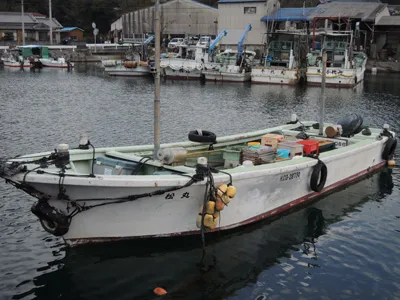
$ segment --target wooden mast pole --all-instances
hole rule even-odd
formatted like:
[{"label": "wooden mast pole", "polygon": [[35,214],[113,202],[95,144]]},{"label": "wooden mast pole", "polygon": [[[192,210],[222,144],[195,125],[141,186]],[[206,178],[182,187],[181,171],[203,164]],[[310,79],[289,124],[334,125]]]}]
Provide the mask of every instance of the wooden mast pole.
[{"label": "wooden mast pole", "polygon": [[154,150],[153,157],[155,161],[157,158],[157,154],[160,148],[160,1],[156,0],[155,9],[155,70],[156,68],[155,76],[155,81],[154,104]]}]

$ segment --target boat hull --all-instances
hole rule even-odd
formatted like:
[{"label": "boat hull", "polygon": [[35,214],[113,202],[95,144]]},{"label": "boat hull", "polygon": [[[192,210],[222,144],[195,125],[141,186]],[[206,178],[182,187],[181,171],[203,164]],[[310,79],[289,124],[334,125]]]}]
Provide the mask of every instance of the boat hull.
[{"label": "boat hull", "polygon": [[167,79],[182,80],[199,80],[201,75],[201,70],[196,69],[188,70],[181,69],[179,70],[175,70],[170,67],[165,67],[167,68],[163,68],[163,74]]},{"label": "boat hull", "polygon": [[203,62],[198,62],[194,60],[190,60],[178,58],[166,58],[161,60],[160,65],[162,70],[162,74],[165,78],[169,79],[180,80],[195,80],[200,79],[201,71],[203,67]]},{"label": "boat hull", "polygon": [[31,65],[29,62],[24,62],[23,66],[18,62],[10,62],[4,61],[4,65],[5,67],[14,68],[24,68],[28,69],[32,66]]},{"label": "boat hull", "polygon": [[203,75],[204,75],[206,80],[209,81],[234,82],[247,82],[251,80],[251,72],[240,73],[211,71],[203,71]]},{"label": "boat hull", "polygon": [[73,68],[74,66],[73,62],[72,64],[71,62],[69,66],[66,62],[53,61],[49,60],[42,59],[40,60],[43,66],[43,67],[50,68],[62,68],[66,69],[69,68]]},{"label": "boat hull", "polygon": [[295,85],[299,82],[298,71],[297,69],[288,69],[266,68],[253,68],[251,74],[251,83],[270,84]]},{"label": "boat hull", "polygon": [[[220,224],[214,231],[236,228],[272,216],[316,198],[335,189],[345,185],[384,166],[386,162],[380,158],[385,145],[385,140],[365,140],[360,136],[360,143],[321,154],[320,159],[326,164],[328,172],[325,188],[319,193],[311,191],[310,180],[317,159],[303,157],[276,164],[269,164],[252,167],[239,167],[229,170],[237,191],[237,195],[221,213]],[[205,182],[203,181],[185,188],[155,196],[142,198],[122,203],[114,203],[89,209],[80,213],[73,217],[68,231],[63,237],[66,243],[72,246],[89,243],[103,242],[122,239],[163,237],[198,234],[200,233],[196,226],[196,217],[204,200]],[[134,180],[131,176],[105,176],[97,175],[95,179],[70,176],[65,177],[63,186],[70,199],[75,199],[81,206],[90,206],[116,200],[105,200],[152,192],[163,189],[184,185],[189,179],[185,176],[174,175],[170,176],[136,176]],[[24,179],[36,189],[51,196],[49,204],[68,214],[74,209],[68,206],[69,202],[58,199],[60,189],[58,175],[37,175],[30,173]],[[213,175],[216,186],[228,182],[229,178],[226,174],[219,173]],[[22,181],[25,174],[19,174],[13,180]]]},{"label": "boat hull", "polygon": [[[366,169],[324,188],[320,193],[313,192],[293,200],[280,206],[265,212],[246,219],[233,224],[223,225],[211,231],[211,232],[231,230],[232,229],[254,223],[280,214],[306,204],[319,198],[324,195],[328,194],[345,187],[384,167],[386,162],[381,162],[381,163]],[[134,239],[146,239],[161,238],[181,236],[199,235],[202,231],[192,228],[181,231],[176,231],[165,233],[142,234],[133,232],[127,235],[119,235],[113,236],[81,237],[75,235],[67,234],[64,238],[65,243],[72,247],[88,244],[102,243]],[[190,213],[191,218],[189,222],[195,223],[195,216]],[[224,212],[221,212],[222,219],[226,217]],[[194,205],[193,209],[198,209],[198,207]]]},{"label": "boat hull", "polygon": [[[364,78],[365,68],[349,69],[331,68],[327,68],[326,82],[326,86],[335,87],[340,87],[351,88],[362,82]],[[316,86],[320,86],[322,81],[321,68],[317,67],[308,67],[306,75],[307,75],[307,84]]]},{"label": "boat hull", "polygon": [[149,76],[150,74],[150,70],[148,67],[138,66],[135,68],[126,68],[122,66],[118,66],[114,68],[110,67],[106,67],[105,70],[106,73],[111,76],[119,76],[134,77]]}]

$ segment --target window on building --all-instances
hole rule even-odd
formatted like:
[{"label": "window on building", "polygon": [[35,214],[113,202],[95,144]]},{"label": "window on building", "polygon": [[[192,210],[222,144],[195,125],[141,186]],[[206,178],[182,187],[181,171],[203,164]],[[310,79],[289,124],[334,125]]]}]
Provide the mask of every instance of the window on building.
[{"label": "window on building", "polygon": [[256,7],[244,7],[244,14],[256,14]]}]

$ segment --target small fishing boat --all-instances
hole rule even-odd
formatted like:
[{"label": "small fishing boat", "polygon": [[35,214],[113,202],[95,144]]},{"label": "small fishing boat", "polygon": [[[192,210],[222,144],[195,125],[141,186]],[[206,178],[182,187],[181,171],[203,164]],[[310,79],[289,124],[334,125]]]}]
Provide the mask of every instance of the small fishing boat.
[{"label": "small fishing boat", "polygon": [[133,60],[135,61],[123,61],[122,63],[115,66],[105,67],[105,71],[108,75],[113,76],[121,76],[134,77],[147,76],[151,74],[151,71],[148,63],[149,62],[137,60],[139,61]]},{"label": "small fishing boat", "polygon": [[154,36],[149,36],[143,43],[136,45],[132,45],[136,52],[132,55],[127,56],[127,59],[123,60],[110,60],[102,61],[102,65],[106,73],[111,76],[117,76],[136,77],[147,76],[152,74],[152,65],[149,60],[146,60],[147,56],[147,48],[149,43],[154,40]]},{"label": "small fishing boat", "polygon": [[160,67],[161,67],[163,76],[168,79],[176,79],[183,80],[200,79],[201,71],[203,68],[204,63],[208,60],[206,52],[203,51],[204,47],[190,47],[186,44],[176,45],[175,50],[176,52],[162,54],[161,58]]},{"label": "small fishing boat", "polygon": [[397,140],[387,126],[382,129],[363,129],[362,118],[356,115],[351,115],[336,124],[324,124],[325,135],[320,135],[315,122],[300,121],[294,116],[289,124],[253,132],[218,138],[209,131],[190,131],[188,142],[164,144],[156,154],[153,145],[103,148],[93,148],[87,137],[82,136],[79,149],[68,149],[68,145],[61,144],[56,151],[22,156],[7,160],[3,166],[1,175],[9,183],[39,200],[31,207],[45,230],[64,239],[67,244],[74,245],[134,238],[148,238],[195,234],[201,233],[202,223],[206,231],[226,230],[248,224],[271,216],[332,191],[382,167],[393,158]]},{"label": "small fishing boat", "polygon": [[31,68],[31,64],[30,60],[26,57],[22,56],[22,53],[19,52],[18,49],[13,49],[9,51],[11,52],[5,52],[1,58],[1,60],[5,67],[14,68],[21,68],[23,69],[27,68],[27,69]]},{"label": "small fishing boat", "polygon": [[228,49],[217,55],[216,54],[215,63],[210,68],[204,67],[202,73],[205,77],[206,80],[213,81],[236,82],[246,82],[251,80],[251,65],[253,61],[256,54],[254,51],[246,50],[240,56],[237,51],[232,49]]},{"label": "small fishing boat", "polygon": [[[326,85],[336,87],[353,87],[361,82],[364,78],[367,60],[366,54],[362,52],[354,52],[353,49],[354,45],[353,34],[351,31],[347,32],[342,31],[340,32],[332,32],[324,34],[322,50],[326,51],[328,56],[328,61],[326,71]],[[307,84],[314,85],[321,85],[322,79],[322,51],[314,50],[307,55],[308,64],[306,76],[307,76]]]},{"label": "small fishing boat", "polygon": [[251,80],[251,65],[253,60],[256,55],[255,51],[249,51],[244,49],[244,42],[245,38],[248,33],[252,28],[251,24],[248,24],[238,43],[238,50],[228,49],[221,53],[217,55],[215,60],[217,64],[210,69],[204,68],[203,74],[206,80],[213,81],[236,82],[245,82]]},{"label": "small fishing boat", "polygon": [[302,57],[304,57],[303,53],[304,45],[307,45],[307,34],[302,32],[278,32],[271,35],[267,45],[263,66],[252,66],[251,79],[252,83],[279,84],[295,85],[300,82],[301,77],[305,72],[302,67]]},{"label": "small fishing boat", "polygon": [[3,59],[3,63],[5,67],[14,68],[18,68],[29,69],[31,68],[31,64],[29,60],[24,60],[20,61],[12,57],[8,57],[10,58],[5,58]]},{"label": "small fishing boat", "polygon": [[195,46],[189,45],[183,43],[175,46],[170,52],[164,53],[161,56],[160,66],[164,77],[168,79],[185,80],[196,80],[200,79],[203,68],[212,68],[212,63],[209,62],[210,56],[213,52],[216,45],[222,37],[218,36],[216,40],[212,41],[210,36],[202,36]]},{"label": "small fishing boat", "polygon": [[74,67],[74,63],[71,62],[63,57],[58,57],[60,58],[40,58],[40,62],[42,63],[43,67],[55,68],[59,68],[70,69]]},{"label": "small fishing boat", "polygon": [[[1,161],[0,174],[7,182],[37,199],[31,209],[47,232],[63,238],[67,245],[74,246],[82,244],[106,242],[136,238],[154,238],[200,234],[239,227],[280,213],[307,202],[348,184],[388,164],[392,165],[397,142],[395,135],[386,123],[382,128],[370,128],[363,126],[363,118],[355,113],[331,124],[323,124],[324,96],[321,105],[321,119],[319,123],[301,120],[294,114],[286,124],[272,128],[218,138],[213,132],[202,130],[189,131],[188,141],[160,145],[159,133],[160,99],[160,33],[156,31],[154,126],[154,144],[119,147],[95,148],[86,134],[81,135],[78,147],[70,150],[68,144],[60,144],[55,151],[20,156]],[[159,28],[159,9],[156,9],[156,28]]]}]

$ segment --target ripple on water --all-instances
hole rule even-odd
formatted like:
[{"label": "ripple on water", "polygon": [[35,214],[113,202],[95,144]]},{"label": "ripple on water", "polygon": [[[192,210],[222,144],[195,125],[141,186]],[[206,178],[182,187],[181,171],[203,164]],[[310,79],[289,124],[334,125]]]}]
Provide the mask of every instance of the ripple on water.
[{"label": "ripple on water", "polygon": [[[130,242],[119,245],[103,245],[66,251],[61,240],[45,233],[30,212],[32,199],[8,185],[0,182],[0,298],[11,299],[153,299],[152,289],[157,286],[165,287],[173,299],[339,299],[400,298],[400,265],[398,250],[400,245],[399,172],[398,167],[391,172],[385,171],[298,211],[272,222],[262,222],[208,242],[203,272],[198,267],[201,251],[198,239],[152,245]],[[0,157],[53,149],[60,141],[75,146],[82,131],[88,132],[95,146],[151,143],[153,138],[153,84],[151,79],[107,78],[96,68],[86,69],[78,65],[75,71],[69,73],[62,70],[44,70],[40,74],[0,71],[0,89],[3,96],[0,102]],[[300,118],[318,120],[320,88],[313,88],[208,83],[201,85],[197,82],[166,82],[162,84],[161,115],[161,142],[186,140],[188,131],[199,127],[216,132],[218,136],[253,130],[286,122],[292,113],[297,113]],[[366,124],[376,127],[388,122],[395,130],[399,131],[400,95],[399,77],[384,78],[367,76],[365,84],[353,89],[327,89],[326,106],[327,119],[335,120],[350,112],[362,113]],[[311,214],[320,218],[316,229],[310,225],[308,219]]]}]

